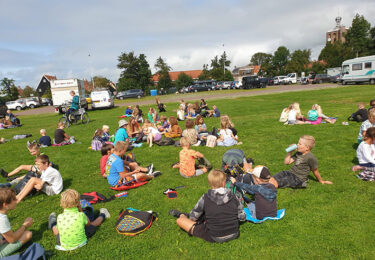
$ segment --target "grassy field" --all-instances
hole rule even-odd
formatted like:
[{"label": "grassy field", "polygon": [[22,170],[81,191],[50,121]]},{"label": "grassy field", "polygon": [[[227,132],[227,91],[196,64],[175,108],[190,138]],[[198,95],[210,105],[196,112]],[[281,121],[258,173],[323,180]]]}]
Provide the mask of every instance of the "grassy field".
[{"label": "grassy field", "polygon": [[[350,168],[356,161],[355,152],[359,123],[351,123],[347,126],[341,124],[356,108],[358,102],[362,101],[367,104],[375,95],[374,86],[352,86],[333,89],[277,94],[215,101],[222,113],[229,115],[237,128],[239,137],[243,144],[239,148],[244,150],[247,156],[254,157],[255,163],[268,166],[272,174],[289,169],[283,162],[287,145],[298,141],[299,136],[306,134],[316,137],[316,146],[313,151],[319,161],[319,169],[323,179],[333,181],[334,185],[321,185],[312,176],[307,189],[282,189],[278,191],[278,208],[286,208],[286,216],[281,221],[268,221],[262,224],[245,223],[241,225],[241,235],[239,239],[223,244],[209,244],[200,239],[191,237],[177,227],[174,218],[168,215],[168,211],[173,208],[189,212],[200,197],[208,188],[206,175],[190,179],[184,179],[169,166],[178,160],[179,147],[143,147],[133,149],[137,159],[143,166],[153,162],[156,169],[162,171],[163,175],[144,186],[130,191],[128,198],[120,198],[107,203],[94,205],[96,211],[101,207],[107,207],[113,216],[102,225],[86,246],[71,252],[55,252],[54,259],[240,259],[298,259],[303,258],[326,259],[358,258],[373,259],[375,255],[373,240],[375,230],[374,205],[375,185],[356,178]],[[76,137],[78,143],[63,147],[51,147],[42,149],[60,168],[65,188],[73,188],[81,192],[97,191],[105,195],[116,194],[108,188],[108,183],[100,175],[99,165],[100,153],[88,150],[94,130],[107,123],[111,128],[111,134],[117,127],[118,118],[123,112],[123,107],[114,109],[89,112],[91,122],[87,125],[73,125],[66,132]],[[9,216],[13,229],[18,228],[27,216],[33,217],[35,222],[31,229],[33,233],[33,241],[41,243],[46,250],[54,250],[55,238],[47,226],[48,215],[53,211],[60,213],[59,196],[36,195],[25,199]],[[127,237],[117,234],[114,227],[119,211],[127,207],[157,211],[160,219],[147,231],[135,237]],[[302,111],[306,114],[314,103],[320,104],[326,115],[338,117],[336,124],[286,126],[278,122],[282,109],[291,103],[300,102]],[[35,139],[39,138],[39,129],[46,128],[48,134],[52,136],[59,117],[55,115],[21,116],[22,128],[0,131],[0,137],[10,138],[15,134],[32,133]],[[9,171],[21,164],[32,164],[33,160],[26,148],[26,140],[14,140],[1,146],[0,167]],[[228,148],[220,147],[194,147],[205,155],[217,169],[221,166],[221,157]],[[179,198],[172,200],[167,199],[161,192],[180,185],[186,186],[178,191]],[[205,121],[209,127],[219,127],[219,119],[210,118]],[[168,104],[167,115],[171,115],[178,104]],[[149,107],[142,107],[145,112]]]}]

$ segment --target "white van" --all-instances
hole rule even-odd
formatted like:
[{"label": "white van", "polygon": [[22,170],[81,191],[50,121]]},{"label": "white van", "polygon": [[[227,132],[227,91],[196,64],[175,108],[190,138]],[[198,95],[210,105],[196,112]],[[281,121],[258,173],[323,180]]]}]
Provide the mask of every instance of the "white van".
[{"label": "white van", "polygon": [[342,63],[342,76],[341,81],[343,85],[350,83],[361,83],[368,82],[371,84],[375,84],[375,55],[369,56],[347,60]]},{"label": "white van", "polygon": [[297,82],[297,73],[289,73],[283,81],[284,81],[284,84],[296,84]]},{"label": "white van", "polygon": [[101,108],[110,108],[114,107],[114,98],[111,93],[107,90],[93,90],[95,91],[91,92],[91,101],[92,109]]}]

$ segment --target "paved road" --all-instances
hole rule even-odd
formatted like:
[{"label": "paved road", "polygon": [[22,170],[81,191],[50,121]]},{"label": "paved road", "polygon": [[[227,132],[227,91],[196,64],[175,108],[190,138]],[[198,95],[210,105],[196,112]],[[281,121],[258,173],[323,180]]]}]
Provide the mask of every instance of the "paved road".
[{"label": "paved road", "polygon": [[[188,102],[191,100],[195,100],[203,98],[206,100],[235,98],[246,96],[254,96],[294,91],[299,91],[314,90],[331,88],[344,87],[336,84],[315,84],[313,85],[292,85],[270,86],[266,88],[262,89],[248,90],[233,90],[233,92],[225,92],[217,91],[182,94],[171,95],[163,96],[159,96],[160,100],[164,103],[174,102],[178,102],[182,99]],[[31,109],[24,111],[17,111],[16,115],[26,115],[41,114],[54,113],[54,106],[47,106],[45,107]],[[135,101],[116,104],[116,106],[141,105],[146,105],[155,104],[155,100],[151,99],[144,100],[140,99],[140,100]]]}]

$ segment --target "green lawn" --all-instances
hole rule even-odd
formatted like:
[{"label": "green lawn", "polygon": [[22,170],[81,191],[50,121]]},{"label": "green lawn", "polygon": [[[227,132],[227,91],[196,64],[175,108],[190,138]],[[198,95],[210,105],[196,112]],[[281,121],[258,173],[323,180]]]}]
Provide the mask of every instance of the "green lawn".
[{"label": "green lawn", "polygon": [[[312,176],[307,189],[282,189],[278,191],[278,208],[286,208],[286,216],[281,221],[268,221],[262,224],[243,223],[239,239],[223,244],[209,244],[200,239],[191,237],[177,227],[174,218],[168,215],[168,211],[173,208],[188,212],[208,188],[206,175],[190,179],[184,179],[169,166],[178,160],[179,147],[134,148],[134,152],[138,161],[143,165],[153,162],[157,170],[161,170],[163,175],[144,186],[130,191],[128,198],[120,198],[107,203],[94,205],[96,211],[101,207],[107,207],[113,216],[102,225],[86,246],[71,252],[55,252],[54,258],[69,259],[211,259],[244,259],[349,258],[373,259],[375,255],[373,241],[375,230],[374,205],[375,184],[364,182],[356,178],[350,168],[355,162],[355,150],[359,124],[354,122],[347,126],[341,124],[357,107],[357,103],[361,101],[367,104],[375,95],[374,86],[352,86],[333,89],[276,94],[215,101],[222,113],[229,115],[237,128],[239,137],[243,144],[239,147],[245,151],[246,155],[255,158],[255,163],[268,166],[272,174],[290,168],[282,164],[288,144],[297,142],[299,137],[305,133],[316,137],[316,146],[313,151],[319,161],[319,169],[323,179],[333,181],[334,185],[320,185]],[[94,130],[107,123],[111,128],[111,134],[116,128],[118,117],[123,111],[123,107],[109,110],[89,111],[91,122],[87,125],[74,125],[66,131],[77,138],[78,143],[63,147],[52,147],[43,149],[53,162],[59,165],[65,188],[74,188],[81,193],[95,191],[108,195],[116,194],[108,188],[108,183],[100,175],[99,165],[100,153],[88,150]],[[48,216],[53,211],[60,213],[59,196],[38,195],[26,199],[9,215],[13,229],[18,228],[26,217],[31,216],[35,222],[31,229],[33,233],[33,241],[41,243],[46,250],[54,250],[55,240],[47,225]],[[126,237],[116,233],[114,225],[120,210],[127,207],[157,211],[160,219],[147,231],[135,237]],[[336,124],[286,126],[278,122],[282,109],[294,101],[299,102],[304,113],[315,103],[321,104],[325,115],[339,117]],[[52,137],[59,115],[21,116],[24,126],[18,129],[1,130],[0,137],[11,138],[14,134],[31,133],[35,139],[39,137],[39,129],[46,128],[48,134]],[[1,146],[0,167],[9,171],[21,164],[32,164],[33,160],[26,148],[26,140],[14,140]],[[219,147],[212,148],[197,147],[212,163],[216,169],[220,167],[222,154],[229,148]],[[174,187],[185,184],[185,189],[178,190],[179,198],[172,200],[167,199],[162,193],[165,189]],[[219,119],[206,119],[206,125],[219,127]],[[168,116],[178,104],[168,104]],[[142,107],[143,111],[147,111],[149,107]]]}]

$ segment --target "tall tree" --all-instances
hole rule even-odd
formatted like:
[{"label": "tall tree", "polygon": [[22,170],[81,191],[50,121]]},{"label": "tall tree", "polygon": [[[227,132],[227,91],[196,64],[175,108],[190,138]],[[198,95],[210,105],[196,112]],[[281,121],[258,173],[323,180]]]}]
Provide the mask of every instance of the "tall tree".
[{"label": "tall tree", "polygon": [[310,70],[311,71],[318,74],[324,73],[325,68],[326,68],[322,62],[320,61],[314,61],[313,63],[312,61],[312,66]]},{"label": "tall tree", "polygon": [[183,73],[183,72],[179,74],[177,80],[175,82],[176,87],[179,89],[183,88],[181,87],[186,87],[193,84],[193,78],[185,73]]},{"label": "tall tree", "polygon": [[37,94],[35,90],[29,86],[26,86],[23,90],[22,95],[20,96],[25,97],[37,96]]},{"label": "tall tree", "polygon": [[151,72],[149,65],[144,54],[137,56],[132,52],[127,53],[122,53],[118,58],[119,63],[118,63],[117,67],[122,70],[119,80],[118,85],[118,90],[135,89],[133,88],[141,89],[145,91],[150,84]]},{"label": "tall tree", "polygon": [[94,78],[93,79],[95,88],[107,88],[110,81],[110,80],[104,77],[100,76],[94,76]]},{"label": "tall tree", "polygon": [[352,22],[352,24],[345,35],[346,42],[344,43],[352,49],[354,57],[358,57],[365,56],[371,54],[370,48],[371,46],[372,40],[370,36],[370,30],[371,26],[369,22],[362,15],[356,14]]},{"label": "tall tree", "polygon": [[293,73],[291,72],[295,72],[299,74],[303,71],[306,71],[310,58],[311,52],[309,49],[306,49],[302,50],[295,50],[291,55],[290,61],[287,63],[286,68],[286,72]]},{"label": "tall tree", "polygon": [[208,69],[208,64],[203,64],[203,69],[201,73],[198,77],[199,80],[208,80],[212,77],[210,77],[210,73]]},{"label": "tall tree", "polygon": [[212,79],[223,81],[228,80],[233,80],[233,77],[229,70],[225,67],[229,67],[231,62],[227,57],[227,55],[225,51],[224,51],[222,55],[220,56],[220,60],[217,55],[211,61],[211,65],[210,75]]},{"label": "tall tree", "polygon": [[318,58],[320,60],[324,60],[326,63],[326,67],[329,68],[337,67],[341,67],[343,61],[352,58],[352,53],[351,48],[339,41],[336,41],[336,42],[332,44],[329,42],[326,43],[326,45],[321,51]]},{"label": "tall tree", "polygon": [[285,67],[289,60],[290,56],[290,51],[284,46],[280,46],[274,53],[272,61],[274,67],[278,75],[285,74]]},{"label": "tall tree", "polygon": [[262,66],[262,64],[269,62],[272,58],[272,54],[265,53],[261,52],[256,52],[251,58],[250,63],[253,65],[258,65]]},{"label": "tall tree", "polygon": [[158,75],[159,73],[158,89],[162,89],[167,90],[173,86],[171,85],[173,85],[169,75],[169,70],[170,72],[171,68],[160,56],[156,61],[155,65],[154,66],[157,70]]},{"label": "tall tree", "polygon": [[14,84],[14,80],[5,77],[1,80],[0,85],[2,88],[1,92],[5,95],[7,100],[14,100],[18,98],[18,90],[16,86]]}]

